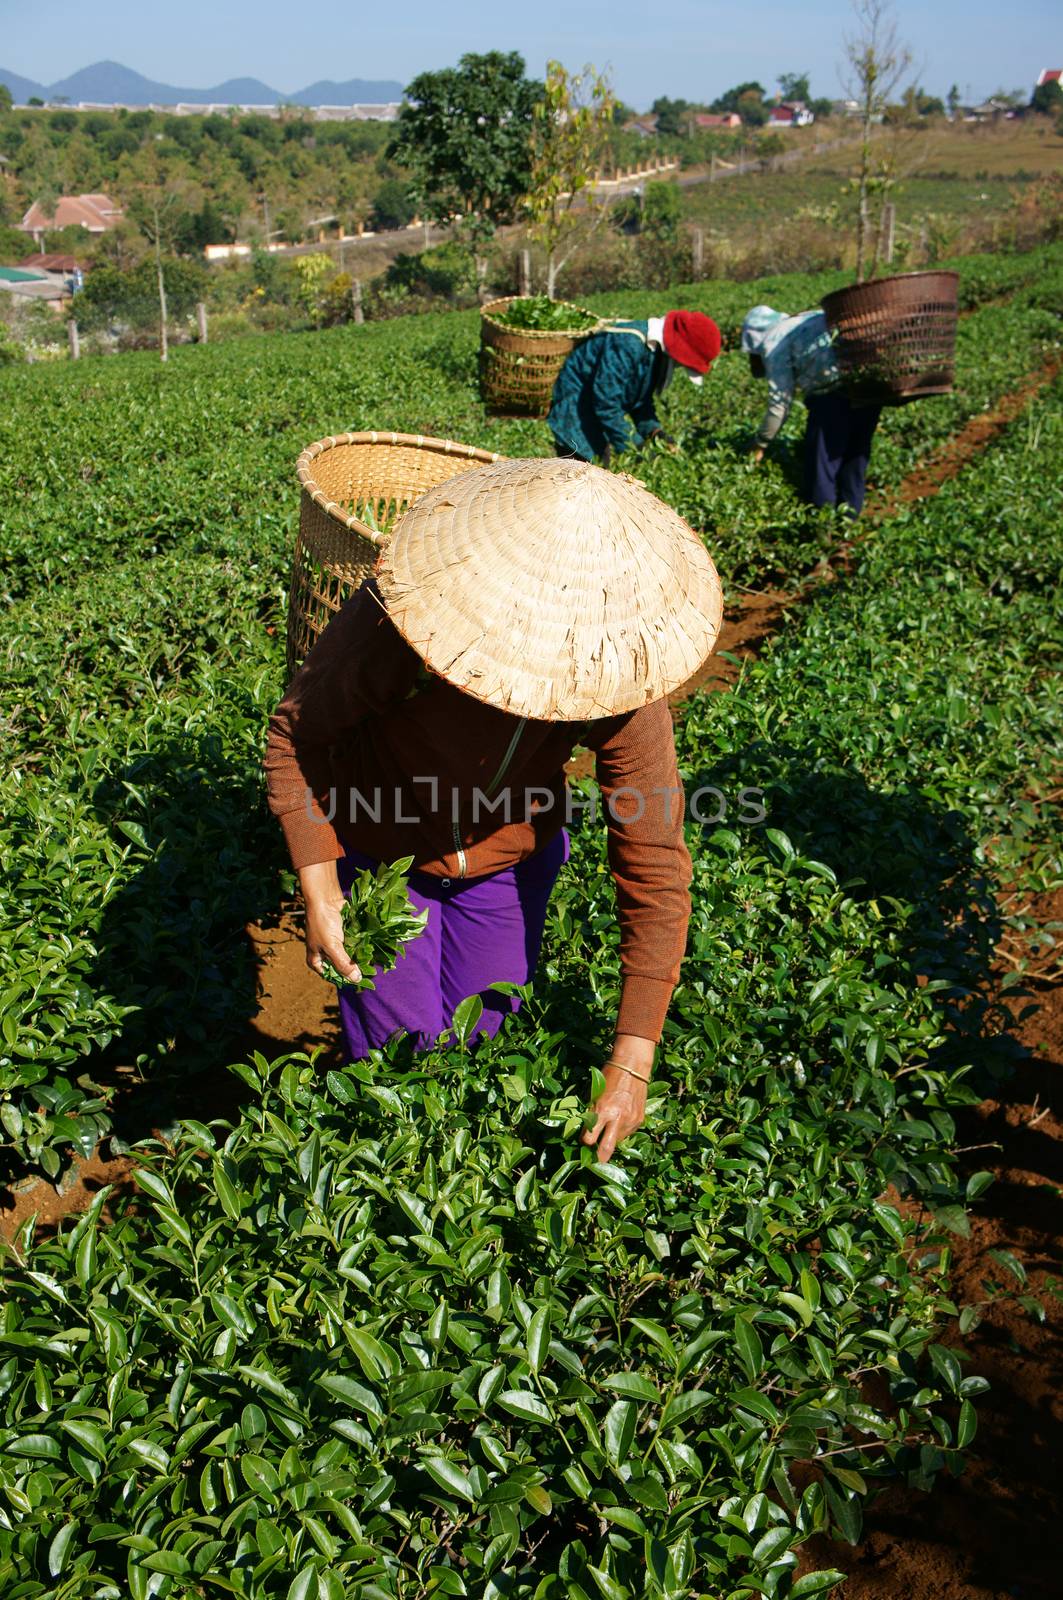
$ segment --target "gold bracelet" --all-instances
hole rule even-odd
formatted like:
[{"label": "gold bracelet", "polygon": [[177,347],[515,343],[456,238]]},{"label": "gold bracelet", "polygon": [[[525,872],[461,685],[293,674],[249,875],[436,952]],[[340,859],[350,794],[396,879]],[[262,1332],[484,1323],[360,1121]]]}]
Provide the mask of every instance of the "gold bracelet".
[{"label": "gold bracelet", "polygon": [[613,1066],[645,1084],[649,1084],[651,1080],[648,1074],[644,1075],[632,1068],[614,1059],[611,1058],[604,1063],[605,1067]]}]

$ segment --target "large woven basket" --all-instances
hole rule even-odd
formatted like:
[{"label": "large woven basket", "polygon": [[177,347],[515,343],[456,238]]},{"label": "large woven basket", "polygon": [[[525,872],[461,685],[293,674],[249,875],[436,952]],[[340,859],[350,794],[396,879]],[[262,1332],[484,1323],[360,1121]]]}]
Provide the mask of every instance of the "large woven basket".
[{"label": "large woven basket", "polygon": [[289,674],[293,673],[341,604],[355,591],[376,563],[381,543],[395,518],[426,490],[478,465],[500,459],[495,454],[453,441],[398,433],[360,432],[328,437],[309,445],[298,458],[297,474],[301,487],[300,523],[295,548],[288,609],[287,660]]},{"label": "large woven basket", "polygon": [[[567,357],[579,342],[596,332],[595,326],[569,333],[565,332],[510,328],[496,319],[518,298],[510,296],[488,302],[481,312],[480,385],[482,399],[488,411],[499,414],[545,417],[549,409],[554,383]],[[584,317],[591,313],[568,302],[558,302]]]},{"label": "large woven basket", "polygon": [[958,317],[958,274],[946,270],[899,275],[852,286],[828,294],[821,303],[834,339],[843,380],[851,399],[858,403],[903,404],[926,396],[950,393],[954,383],[955,342]]}]

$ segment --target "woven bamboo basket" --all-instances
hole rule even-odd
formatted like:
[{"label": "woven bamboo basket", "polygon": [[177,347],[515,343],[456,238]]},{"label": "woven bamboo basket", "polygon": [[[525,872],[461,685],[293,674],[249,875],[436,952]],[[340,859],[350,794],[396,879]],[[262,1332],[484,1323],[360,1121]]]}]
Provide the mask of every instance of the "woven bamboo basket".
[{"label": "woven bamboo basket", "polygon": [[899,275],[852,286],[828,294],[821,303],[834,338],[844,384],[853,402],[899,405],[927,396],[950,393],[954,384],[955,343],[958,318],[958,274],[947,270]]},{"label": "woven bamboo basket", "polygon": [[[496,319],[518,298],[510,296],[490,301],[481,312],[480,385],[482,399],[489,412],[544,417],[549,410],[554,383],[567,357],[579,342],[596,332],[595,326],[573,333],[510,328]],[[559,302],[583,316],[591,314],[567,302]]]},{"label": "woven bamboo basket", "polygon": [[496,454],[449,440],[398,433],[358,432],[324,438],[308,446],[297,459],[297,474],[301,487],[300,525],[296,541],[290,589],[287,634],[287,666],[291,676],[341,604],[358,588],[375,564],[384,537],[397,516],[428,489],[476,466],[500,459]]}]

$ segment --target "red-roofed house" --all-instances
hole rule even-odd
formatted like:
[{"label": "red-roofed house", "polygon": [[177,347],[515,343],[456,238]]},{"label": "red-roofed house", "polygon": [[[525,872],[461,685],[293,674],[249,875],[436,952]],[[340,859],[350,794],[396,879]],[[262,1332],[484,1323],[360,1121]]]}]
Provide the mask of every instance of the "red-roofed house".
[{"label": "red-roofed house", "polygon": [[1039,88],[1049,83],[1055,82],[1063,87],[1063,69],[1046,69],[1041,71],[1035,86]]},{"label": "red-roofed house", "polygon": [[720,114],[708,113],[697,113],[694,119],[696,127],[700,129],[731,129],[741,127],[742,123],[740,115],[734,112]]},{"label": "red-roofed house", "polygon": [[46,210],[36,201],[32,204],[19,225],[20,229],[32,235],[39,247],[45,232],[71,226],[80,226],[93,234],[100,234],[117,225],[124,213],[108,196],[101,194],[84,194],[77,196],[61,196],[58,200],[53,215],[49,216]]},{"label": "red-roofed house", "polygon": [[45,272],[71,274],[84,269],[79,258],[71,254],[57,253],[35,253],[18,262],[19,267],[25,269],[35,269]]},{"label": "red-roofed house", "polygon": [[802,102],[786,102],[773,106],[769,115],[769,124],[775,126],[806,126],[814,123],[814,114]]}]

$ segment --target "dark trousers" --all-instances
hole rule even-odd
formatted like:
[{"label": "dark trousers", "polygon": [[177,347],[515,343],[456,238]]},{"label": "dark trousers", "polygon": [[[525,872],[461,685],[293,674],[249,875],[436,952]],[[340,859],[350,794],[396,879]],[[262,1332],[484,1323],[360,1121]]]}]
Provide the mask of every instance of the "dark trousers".
[{"label": "dark trousers", "polygon": [[860,513],[865,497],[866,477],[874,433],[882,410],[877,406],[856,407],[851,404],[843,390],[807,395],[807,425],[805,437],[805,496],[816,507],[846,505],[856,514]]}]

